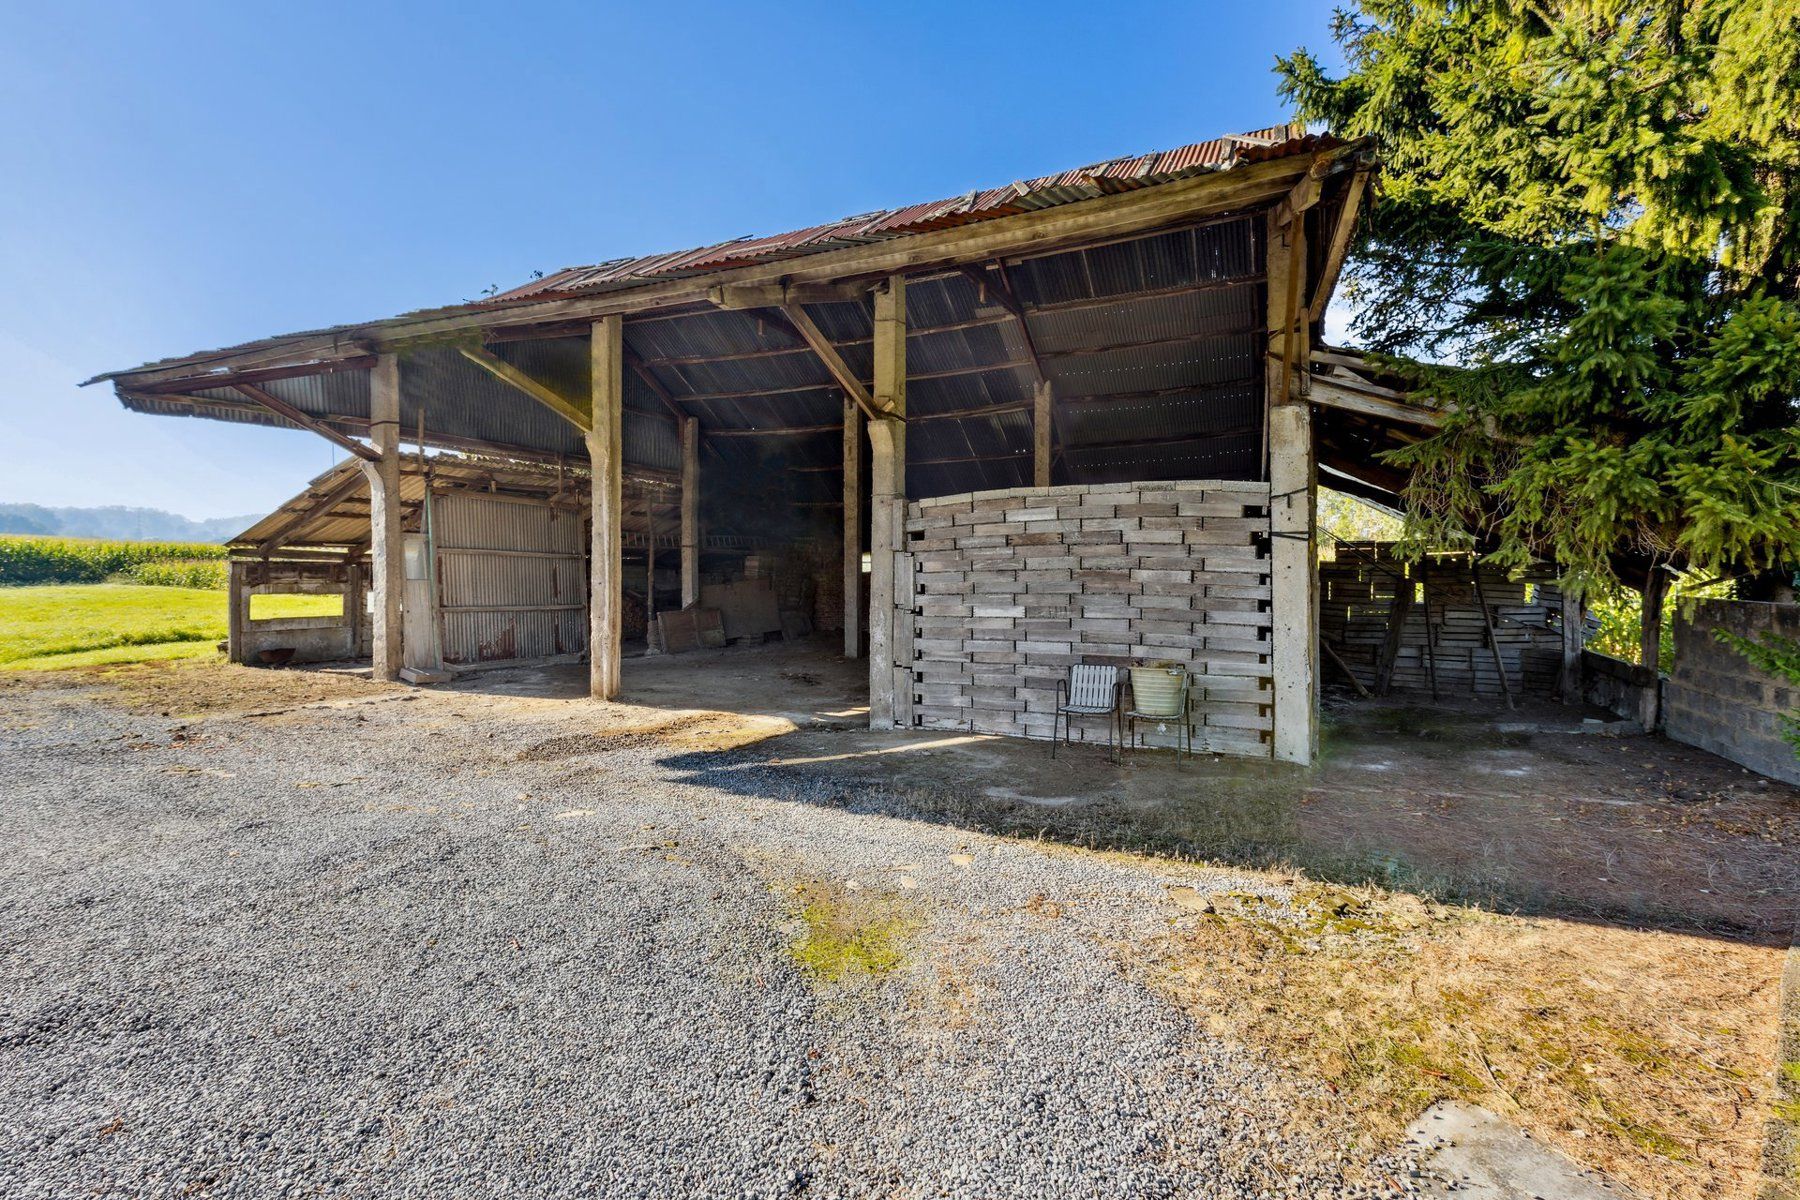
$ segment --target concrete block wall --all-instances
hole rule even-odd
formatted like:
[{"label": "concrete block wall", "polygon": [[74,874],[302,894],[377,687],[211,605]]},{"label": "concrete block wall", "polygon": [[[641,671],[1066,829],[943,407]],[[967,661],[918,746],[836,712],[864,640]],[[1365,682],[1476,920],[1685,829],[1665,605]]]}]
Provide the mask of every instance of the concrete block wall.
[{"label": "concrete block wall", "polygon": [[1722,629],[1748,637],[1769,634],[1800,641],[1800,605],[1739,601],[1708,601],[1698,604],[1689,618],[1676,613],[1674,667],[1663,688],[1663,729],[1669,737],[1719,755],[1773,778],[1800,785],[1800,758],[1782,736],[1782,717],[1800,708],[1800,688],[1757,669],[1730,646],[1718,640],[1714,631]]},{"label": "concrete block wall", "polygon": [[[289,649],[294,652],[289,661],[299,663],[340,661],[366,655],[370,637],[369,616],[363,609],[362,568],[339,563],[246,560],[234,559],[228,565],[229,636],[226,650],[231,661],[256,666],[261,650]],[[252,595],[286,593],[343,596],[343,615],[252,620],[248,614]]]},{"label": "concrete block wall", "polygon": [[[1059,682],[1071,664],[1180,662],[1196,675],[1192,713],[1195,749],[1263,757],[1270,753],[1272,690],[1268,486],[1255,482],[1191,481],[1012,489],[934,498],[907,505],[903,560],[909,560],[911,609],[910,690],[913,725],[1038,738],[1051,737]],[[1077,740],[1106,740],[1104,718],[1077,721]],[[1173,743],[1173,728],[1154,741]]]}]

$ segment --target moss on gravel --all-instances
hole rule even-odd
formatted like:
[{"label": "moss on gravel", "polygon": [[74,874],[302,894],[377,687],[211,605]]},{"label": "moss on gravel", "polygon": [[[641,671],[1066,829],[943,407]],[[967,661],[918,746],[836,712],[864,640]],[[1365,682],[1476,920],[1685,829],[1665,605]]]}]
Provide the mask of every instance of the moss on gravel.
[{"label": "moss on gravel", "polygon": [[793,886],[794,902],[803,930],[790,949],[794,960],[813,981],[839,985],[854,979],[891,974],[905,963],[920,921],[915,911],[895,893],[834,883],[810,882]]}]

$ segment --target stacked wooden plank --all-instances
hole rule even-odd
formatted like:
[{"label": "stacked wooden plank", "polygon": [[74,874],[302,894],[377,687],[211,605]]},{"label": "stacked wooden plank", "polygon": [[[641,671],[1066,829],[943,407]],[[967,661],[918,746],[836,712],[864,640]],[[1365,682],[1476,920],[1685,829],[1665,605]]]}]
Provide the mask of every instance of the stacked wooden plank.
[{"label": "stacked wooden plank", "polygon": [[[1390,543],[1342,543],[1326,551],[1336,557],[1320,564],[1321,636],[1366,688],[1377,689],[1383,653],[1396,612],[1402,619],[1401,637],[1391,667],[1391,691],[1430,695],[1434,673],[1439,697],[1470,696],[1499,700],[1504,693],[1488,634],[1489,624],[1514,695],[1555,695],[1560,659],[1560,602],[1552,569],[1543,566],[1513,578],[1499,568],[1482,564],[1477,590],[1472,562],[1467,554],[1432,554],[1421,564],[1401,561]],[[1409,589],[1412,601],[1395,606],[1397,590]],[[1333,682],[1338,673],[1328,667],[1323,680]]]},{"label": "stacked wooden plank", "polygon": [[[912,602],[910,693],[913,722],[919,726],[1044,738],[1051,736],[1059,682],[1076,663],[1181,663],[1196,675],[1192,715],[1197,749],[1267,756],[1272,702],[1268,492],[1266,483],[1193,481],[1013,489],[927,499],[907,507],[904,593]],[[1077,726],[1077,737],[1105,739],[1103,720]],[[1173,728],[1156,740],[1172,743]]]}]

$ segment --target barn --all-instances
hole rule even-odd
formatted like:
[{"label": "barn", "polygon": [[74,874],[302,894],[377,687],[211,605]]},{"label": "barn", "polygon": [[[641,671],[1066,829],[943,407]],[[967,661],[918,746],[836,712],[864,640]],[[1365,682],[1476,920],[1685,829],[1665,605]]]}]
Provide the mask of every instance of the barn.
[{"label": "barn", "polygon": [[[312,430],[350,457],[233,542],[233,653],[247,660],[269,632],[323,654],[368,655],[375,677],[421,679],[521,662],[586,660],[592,697],[629,691],[629,657],[738,635],[804,637],[867,662],[869,724],[1048,737],[1062,677],[1078,664],[1179,663],[1195,683],[1187,721],[1213,751],[1308,763],[1317,743],[1320,598],[1314,506],[1319,483],[1394,505],[1404,481],[1375,455],[1418,435],[1437,419],[1319,340],[1323,319],[1375,166],[1368,144],[1280,125],[821,224],[804,230],[562,270],[473,302],[192,354],[98,375],[131,411]],[[250,616],[258,592],[328,590],[346,597],[337,624],[267,631]]]}]

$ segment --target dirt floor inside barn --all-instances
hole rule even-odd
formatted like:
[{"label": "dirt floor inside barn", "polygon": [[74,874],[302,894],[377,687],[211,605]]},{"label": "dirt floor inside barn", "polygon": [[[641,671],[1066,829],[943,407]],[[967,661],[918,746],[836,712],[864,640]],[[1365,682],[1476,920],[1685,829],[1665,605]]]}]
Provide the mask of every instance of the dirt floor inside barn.
[{"label": "dirt floor inside barn", "polygon": [[954,733],[870,734],[859,699],[862,667],[815,647],[774,646],[627,662],[622,704],[580,701],[581,668],[489,673],[437,691],[381,687],[350,673],[245,670],[201,662],[0,678],[0,745],[12,767],[0,833],[19,850],[0,869],[0,1191],[21,1196],[78,1192],[443,1194],[446,1189],[757,1194],[1401,1194],[1414,1181],[1398,1132],[1434,1098],[1475,1100],[1648,1196],[1753,1195],[1775,1108],[1777,1006],[1800,886],[1800,793],[1657,738],[1597,736],[1556,705],[1513,714],[1332,701],[1325,765],[1311,773],[1237,760],[1070,750]]}]

